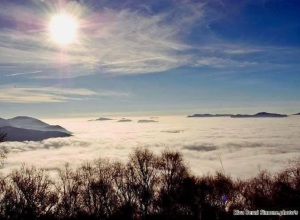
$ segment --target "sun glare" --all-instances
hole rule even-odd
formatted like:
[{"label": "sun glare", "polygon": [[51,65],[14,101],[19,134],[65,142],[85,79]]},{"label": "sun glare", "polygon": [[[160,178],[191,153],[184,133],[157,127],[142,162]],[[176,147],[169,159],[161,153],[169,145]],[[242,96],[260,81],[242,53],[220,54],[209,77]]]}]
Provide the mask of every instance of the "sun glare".
[{"label": "sun glare", "polygon": [[67,45],[73,42],[74,42],[77,37],[77,34],[78,24],[75,18],[69,15],[65,14],[57,14],[52,17],[50,23],[50,32],[52,40],[56,43],[62,45]]}]

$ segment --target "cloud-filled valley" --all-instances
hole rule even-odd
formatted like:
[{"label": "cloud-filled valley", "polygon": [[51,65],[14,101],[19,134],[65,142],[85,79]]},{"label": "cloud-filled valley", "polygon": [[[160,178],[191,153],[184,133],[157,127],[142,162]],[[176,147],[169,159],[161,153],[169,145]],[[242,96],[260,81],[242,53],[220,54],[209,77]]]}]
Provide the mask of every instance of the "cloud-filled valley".
[{"label": "cloud-filled valley", "polygon": [[73,132],[74,137],[50,139],[39,142],[10,142],[2,143],[1,146],[11,150],[1,172],[6,172],[19,166],[23,163],[36,165],[51,170],[55,170],[67,163],[74,165],[101,157],[105,157],[115,160],[126,161],[135,147],[146,147],[158,153],[167,148],[179,150],[182,154],[194,173],[201,174],[221,170],[220,158],[221,159],[226,173],[240,177],[247,177],[252,176],[265,169],[274,172],[281,170],[287,163],[289,159],[293,159],[300,156],[299,145],[300,141],[299,134],[299,117],[293,116],[283,119],[235,119],[225,118],[203,119],[193,119],[176,116],[177,117],[160,117],[158,123],[137,123],[141,118],[132,117],[132,123],[118,123],[114,120],[110,121],[89,121],[85,118],[71,119],[49,119],[45,122],[61,125]]}]

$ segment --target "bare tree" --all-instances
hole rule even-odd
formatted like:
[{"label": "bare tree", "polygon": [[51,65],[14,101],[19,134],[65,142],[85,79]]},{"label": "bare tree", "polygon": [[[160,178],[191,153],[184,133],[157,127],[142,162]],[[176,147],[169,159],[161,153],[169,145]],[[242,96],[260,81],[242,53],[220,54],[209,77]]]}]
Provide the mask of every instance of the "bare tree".
[{"label": "bare tree", "polygon": [[158,192],[159,182],[159,178],[157,170],[157,157],[151,152],[147,149],[138,148],[134,152],[130,157],[130,160],[127,166],[127,170],[131,176],[131,178],[134,182],[132,183],[134,188],[135,195],[138,201],[139,205],[140,213],[143,219],[147,218],[147,217],[153,209],[153,205],[156,195],[154,195]]},{"label": "bare tree", "polygon": [[134,216],[137,210],[137,203],[138,203],[137,199],[135,195],[136,189],[135,177],[132,175],[131,168],[119,162],[115,162],[112,166],[113,166],[113,184],[120,204],[119,205],[119,209],[117,210],[116,217],[119,216],[121,220],[122,219],[134,219]]},{"label": "bare tree", "polygon": [[290,161],[288,165],[283,171],[279,173],[275,176],[274,181],[272,188],[272,197],[273,203],[276,207],[275,208],[279,210],[286,209],[295,210],[299,208],[300,200],[300,158],[296,158],[295,160]]},{"label": "bare tree", "polygon": [[93,216],[102,219],[108,219],[114,213],[118,206],[118,201],[117,196],[115,190],[113,186],[113,171],[111,163],[107,160],[103,159],[98,159],[91,164],[87,163],[80,167],[78,170],[81,179],[80,182],[82,183],[80,187],[80,200],[82,205],[81,209],[84,216]]},{"label": "bare tree", "polygon": [[4,203],[4,199],[6,195],[7,188],[6,179],[4,177],[0,175],[0,219],[4,219],[5,217],[5,211],[6,211]]},{"label": "bare tree", "polygon": [[7,150],[5,149],[0,149],[0,167],[4,164],[4,160],[6,159]]},{"label": "bare tree", "polygon": [[9,219],[34,219],[51,217],[53,213],[53,209],[56,204],[58,199],[57,194],[54,189],[55,189],[54,184],[45,170],[35,168],[35,167],[28,168],[28,167],[23,166],[18,170],[16,170],[11,173],[8,179],[9,182],[6,185],[6,191],[3,199],[1,204],[4,204],[6,210],[6,214]]},{"label": "bare tree", "polygon": [[172,189],[176,190],[178,186],[182,181],[184,178],[188,177],[189,174],[187,168],[184,163],[183,160],[183,155],[176,151],[166,150],[164,151],[163,151],[158,161],[158,166],[161,172],[161,177],[163,185],[162,187],[166,192],[170,192]]},{"label": "bare tree", "polygon": [[190,175],[183,161],[183,155],[176,151],[166,150],[162,152],[162,153],[158,160],[158,167],[160,171],[160,184],[161,186],[159,194],[158,203],[159,210],[162,215],[171,215],[175,216],[180,210],[179,205],[180,207],[179,194],[180,190],[182,190],[183,182]]},{"label": "bare tree", "polygon": [[5,139],[7,136],[7,134],[1,131],[0,134],[0,143],[5,141]]},{"label": "bare tree", "polygon": [[[0,166],[2,166],[4,162],[5,158],[6,160],[6,155],[8,152],[6,148],[0,148]],[[1,131],[0,132],[0,143],[4,142],[7,136],[7,134],[5,132]]]},{"label": "bare tree", "polygon": [[243,194],[243,195],[246,199],[245,203],[245,207],[251,209],[266,209],[274,207],[274,201],[272,201],[272,197],[274,181],[274,178],[269,172],[265,171],[261,171],[257,176],[247,181],[242,190]]},{"label": "bare tree", "polygon": [[58,189],[59,193],[59,201],[58,208],[57,212],[60,217],[65,219],[72,218],[76,217],[78,213],[80,210],[80,188],[82,184],[80,176],[78,172],[74,171],[74,169],[70,168],[70,164],[66,164],[64,168],[59,170],[59,185]]}]

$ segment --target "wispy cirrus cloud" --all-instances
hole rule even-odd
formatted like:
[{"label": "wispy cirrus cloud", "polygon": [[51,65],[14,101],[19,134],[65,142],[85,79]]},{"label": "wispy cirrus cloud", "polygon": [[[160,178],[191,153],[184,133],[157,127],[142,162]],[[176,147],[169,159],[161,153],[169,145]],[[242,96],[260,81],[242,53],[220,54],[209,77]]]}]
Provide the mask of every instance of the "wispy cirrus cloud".
[{"label": "wispy cirrus cloud", "polygon": [[43,72],[41,71],[35,71],[31,72],[27,72],[13,73],[6,75],[7,76],[18,76],[22,75],[35,74]]},{"label": "wispy cirrus cloud", "polygon": [[[194,22],[200,18],[202,13],[201,8],[196,11],[187,5],[184,10],[160,13],[155,15],[144,14],[140,12],[129,9],[116,10],[104,8],[99,11],[93,11],[87,8],[82,4],[73,3],[70,7],[70,13],[78,13],[74,11],[74,4],[76,4],[76,9],[82,11],[80,17],[81,27],[78,42],[63,51],[51,42],[47,30],[48,16],[56,12],[50,8],[35,13],[36,19],[32,17],[32,9],[12,5],[5,10],[0,10],[0,16],[5,16],[9,20],[14,20],[19,27],[30,26],[28,29],[22,28],[14,28],[10,27],[0,30],[0,52],[1,63],[18,65],[19,67],[28,69],[28,66],[35,66],[45,72],[56,72],[55,69],[63,69],[64,67],[71,69],[72,73],[71,77],[86,74],[93,74],[97,72],[119,74],[139,74],[164,71],[188,64],[190,61],[188,54],[184,54],[190,47],[181,40],[182,30],[188,26],[192,26]],[[34,23],[29,25],[27,21],[20,20],[19,13]],[[172,16],[179,16],[178,13],[183,17],[179,20],[174,20]],[[17,76],[13,73],[9,73],[10,76]],[[35,74],[42,76],[46,74]],[[10,14],[9,11],[14,12]]]},{"label": "wispy cirrus cloud", "polygon": [[104,90],[96,92],[91,90],[80,88],[70,88],[48,87],[32,87],[20,85],[8,85],[0,87],[0,102],[13,103],[57,103],[70,101],[75,100],[79,101],[89,99],[98,99],[102,97],[121,98],[127,98],[131,95],[128,93],[116,92],[112,91]]},{"label": "wispy cirrus cloud", "polygon": [[240,61],[236,61],[231,59],[227,59],[216,57],[204,57],[206,58],[201,58],[197,61],[195,62],[194,66],[198,67],[203,66],[207,66],[217,68],[234,68],[232,67],[239,68],[243,68],[245,67],[254,66],[258,64],[255,62]]},{"label": "wispy cirrus cloud", "polygon": [[[45,1],[32,7],[11,3],[0,9],[0,17],[6,20],[5,27],[0,29],[0,65],[14,65],[18,69],[1,68],[0,75],[9,76],[17,76],[41,78],[54,78],[58,76],[68,78],[94,74],[121,75],[140,74],[161,72],[185,66],[198,67],[225,68],[263,67],[267,64],[278,64],[287,65],[291,61],[296,63],[299,52],[298,48],[280,48],[273,46],[253,45],[241,42],[232,43],[225,40],[220,36],[215,34],[209,24],[220,17],[214,17],[209,3],[198,3],[186,1],[179,1],[170,8],[154,13],[151,4],[143,7],[97,7],[93,8],[88,4],[71,1],[64,6],[65,10],[77,17],[80,23],[80,28],[77,42],[66,48],[60,48],[51,41],[48,31],[48,23],[52,15],[60,11],[58,1]],[[198,33],[192,33],[195,28]],[[190,37],[198,39],[191,40]]]}]

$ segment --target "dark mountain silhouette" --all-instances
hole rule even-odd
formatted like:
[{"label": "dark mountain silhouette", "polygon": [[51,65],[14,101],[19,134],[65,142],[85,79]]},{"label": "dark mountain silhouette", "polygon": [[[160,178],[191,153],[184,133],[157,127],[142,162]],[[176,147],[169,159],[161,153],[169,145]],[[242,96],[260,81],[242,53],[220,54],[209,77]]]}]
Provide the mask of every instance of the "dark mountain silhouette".
[{"label": "dark mountain silhouette", "polygon": [[40,129],[43,131],[57,131],[66,133],[71,134],[71,132],[70,132],[64,128],[58,125],[50,125],[46,126]]},{"label": "dark mountain silhouette", "polygon": [[17,116],[19,117],[10,118],[12,119],[7,119],[7,123],[8,121],[12,126],[22,128],[28,127],[27,128],[30,126],[31,127],[41,127],[48,126],[48,124],[37,119],[31,117],[23,116]]},{"label": "dark mountain silhouette", "polygon": [[0,118],[0,127],[11,126],[12,126],[7,120]]},{"label": "dark mountain silhouette", "polygon": [[[29,129],[43,131],[57,131],[71,134],[72,133],[68,131],[62,127],[58,125],[50,125],[42,121],[31,117],[23,116],[19,116],[14,118],[5,120],[7,125],[5,126],[9,126],[19,128]],[[0,128],[1,126],[1,121],[0,123]]]},{"label": "dark mountain silhouette", "polygon": [[12,127],[3,127],[2,126],[1,131],[7,134],[6,138],[4,139],[7,141],[40,141],[51,138],[64,137],[68,137],[71,135],[70,134],[62,132],[56,131],[42,131],[27,129]]},{"label": "dark mountain silhouette", "polygon": [[240,114],[230,116],[233,118],[278,118],[287,117],[287,115],[274,113],[260,112],[254,115],[246,115]]},{"label": "dark mountain silhouette", "polygon": [[14,118],[8,119],[0,119],[0,128],[3,133],[7,134],[5,141],[39,141],[50,138],[63,137],[67,137],[72,134],[64,128],[58,125],[50,125],[40,120],[31,117],[23,116],[19,116]]},{"label": "dark mountain silhouette", "polygon": [[119,122],[132,122],[132,120],[130,119],[123,118],[119,120],[117,121]]},{"label": "dark mountain silhouette", "polygon": [[300,111],[299,113],[293,114],[294,115],[300,115]]},{"label": "dark mountain silhouette", "polygon": [[196,114],[187,116],[188,117],[229,117],[233,115],[231,114]]},{"label": "dark mountain silhouette", "polygon": [[96,121],[103,121],[112,120],[114,119],[102,117],[95,120]]},{"label": "dark mountain silhouette", "polygon": [[138,123],[152,123],[157,122],[159,121],[151,120],[138,120]]}]

